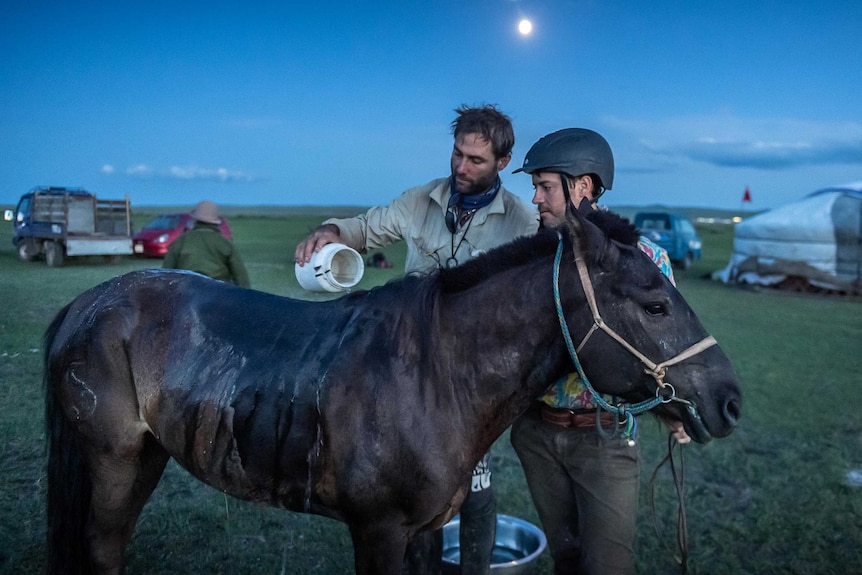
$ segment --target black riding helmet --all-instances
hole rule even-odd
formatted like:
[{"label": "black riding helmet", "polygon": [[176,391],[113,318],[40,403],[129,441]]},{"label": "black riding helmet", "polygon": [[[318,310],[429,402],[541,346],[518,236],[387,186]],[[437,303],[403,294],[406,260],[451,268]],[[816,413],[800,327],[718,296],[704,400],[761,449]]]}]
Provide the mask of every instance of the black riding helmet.
[{"label": "black riding helmet", "polygon": [[[543,137],[534,144],[527,153],[522,167],[512,173],[524,172],[530,174],[534,172],[556,172],[576,178],[585,174],[595,175],[598,179],[593,201],[597,200],[606,190],[612,188],[614,173],[614,161],[611,149],[605,138],[592,130],[580,128],[570,128],[554,132]],[[564,188],[568,200],[568,189],[564,178],[563,181]]]}]

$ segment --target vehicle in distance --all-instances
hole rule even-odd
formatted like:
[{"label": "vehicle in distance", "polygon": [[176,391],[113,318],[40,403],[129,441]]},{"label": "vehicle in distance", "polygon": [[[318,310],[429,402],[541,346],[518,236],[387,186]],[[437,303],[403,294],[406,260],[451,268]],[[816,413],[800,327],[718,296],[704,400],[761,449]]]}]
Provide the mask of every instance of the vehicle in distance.
[{"label": "vehicle in distance", "polygon": [[669,212],[640,212],[635,215],[635,226],[640,230],[641,234],[667,250],[671,262],[682,269],[689,269],[694,261],[699,260],[702,254],[702,242],[694,227],[686,217]]},{"label": "vehicle in distance", "polygon": [[[194,226],[195,220],[191,218],[190,213],[176,213],[172,214],[163,214],[158,216],[132,235],[134,255],[145,257],[164,257],[172,243],[183,233]],[[221,216],[220,230],[222,235],[229,240],[232,240],[232,232],[226,219]]]},{"label": "vehicle in distance", "polygon": [[88,256],[102,256],[108,261],[117,262],[122,255],[131,255],[132,249],[129,198],[110,200],[99,198],[94,194],[83,189],[52,186],[39,186],[22,195],[15,210],[7,210],[3,217],[14,224],[13,242],[20,260],[28,262],[43,256],[49,267],[61,267],[67,257]]}]

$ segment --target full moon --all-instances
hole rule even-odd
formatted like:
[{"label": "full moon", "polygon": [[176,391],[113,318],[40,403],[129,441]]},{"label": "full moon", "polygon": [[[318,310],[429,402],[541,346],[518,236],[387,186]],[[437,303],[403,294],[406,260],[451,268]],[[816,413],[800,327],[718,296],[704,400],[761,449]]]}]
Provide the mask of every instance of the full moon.
[{"label": "full moon", "polygon": [[521,35],[529,35],[532,31],[533,26],[530,20],[522,19],[518,25],[518,29]]}]

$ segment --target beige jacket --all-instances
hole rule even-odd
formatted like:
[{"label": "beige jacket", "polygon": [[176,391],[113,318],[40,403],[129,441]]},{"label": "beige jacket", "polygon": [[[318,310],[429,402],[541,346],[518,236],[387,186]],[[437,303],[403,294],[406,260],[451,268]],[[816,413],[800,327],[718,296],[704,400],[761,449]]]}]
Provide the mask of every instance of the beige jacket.
[{"label": "beige jacket", "polygon": [[538,215],[536,211],[503,187],[489,205],[477,211],[469,225],[451,235],[445,224],[445,215],[450,193],[450,177],[431,181],[427,184],[409,189],[386,206],[373,207],[364,214],[351,218],[326,220],[323,224],[335,224],[339,229],[342,242],[360,252],[385,246],[403,240],[407,242],[405,273],[427,273],[447,264],[452,256],[460,264],[519,236],[535,234],[538,228]]}]

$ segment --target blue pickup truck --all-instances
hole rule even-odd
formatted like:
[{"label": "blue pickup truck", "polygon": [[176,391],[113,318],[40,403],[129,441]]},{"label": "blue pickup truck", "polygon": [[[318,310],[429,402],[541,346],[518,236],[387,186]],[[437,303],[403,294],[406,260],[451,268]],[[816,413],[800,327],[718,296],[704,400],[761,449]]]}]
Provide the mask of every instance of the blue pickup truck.
[{"label": "blue pickup truck", "polygon": [[683,269],[688,269],[693,262],[701,258],[702,242],[691,222],[683,216],[668,212],[640,212],[635,215],[635,225],[641,232],[646,237],[667,250],[672,263]]},{"label": "blue pickup truck", "polygon": [[22,261],[31,261],[43,254],[48,267],[62,266],[66,257],[96,255],[105,257],[109,261],[115,261],[122,255],[133,254],[131,231],[130,207],[128,197],[123,200],[104,200],[85,190],[77,188],[42,186],[33,189],[21,197],[15,210],[6,210],[5,219],[14,221],[14,234],[12,240]]}]

